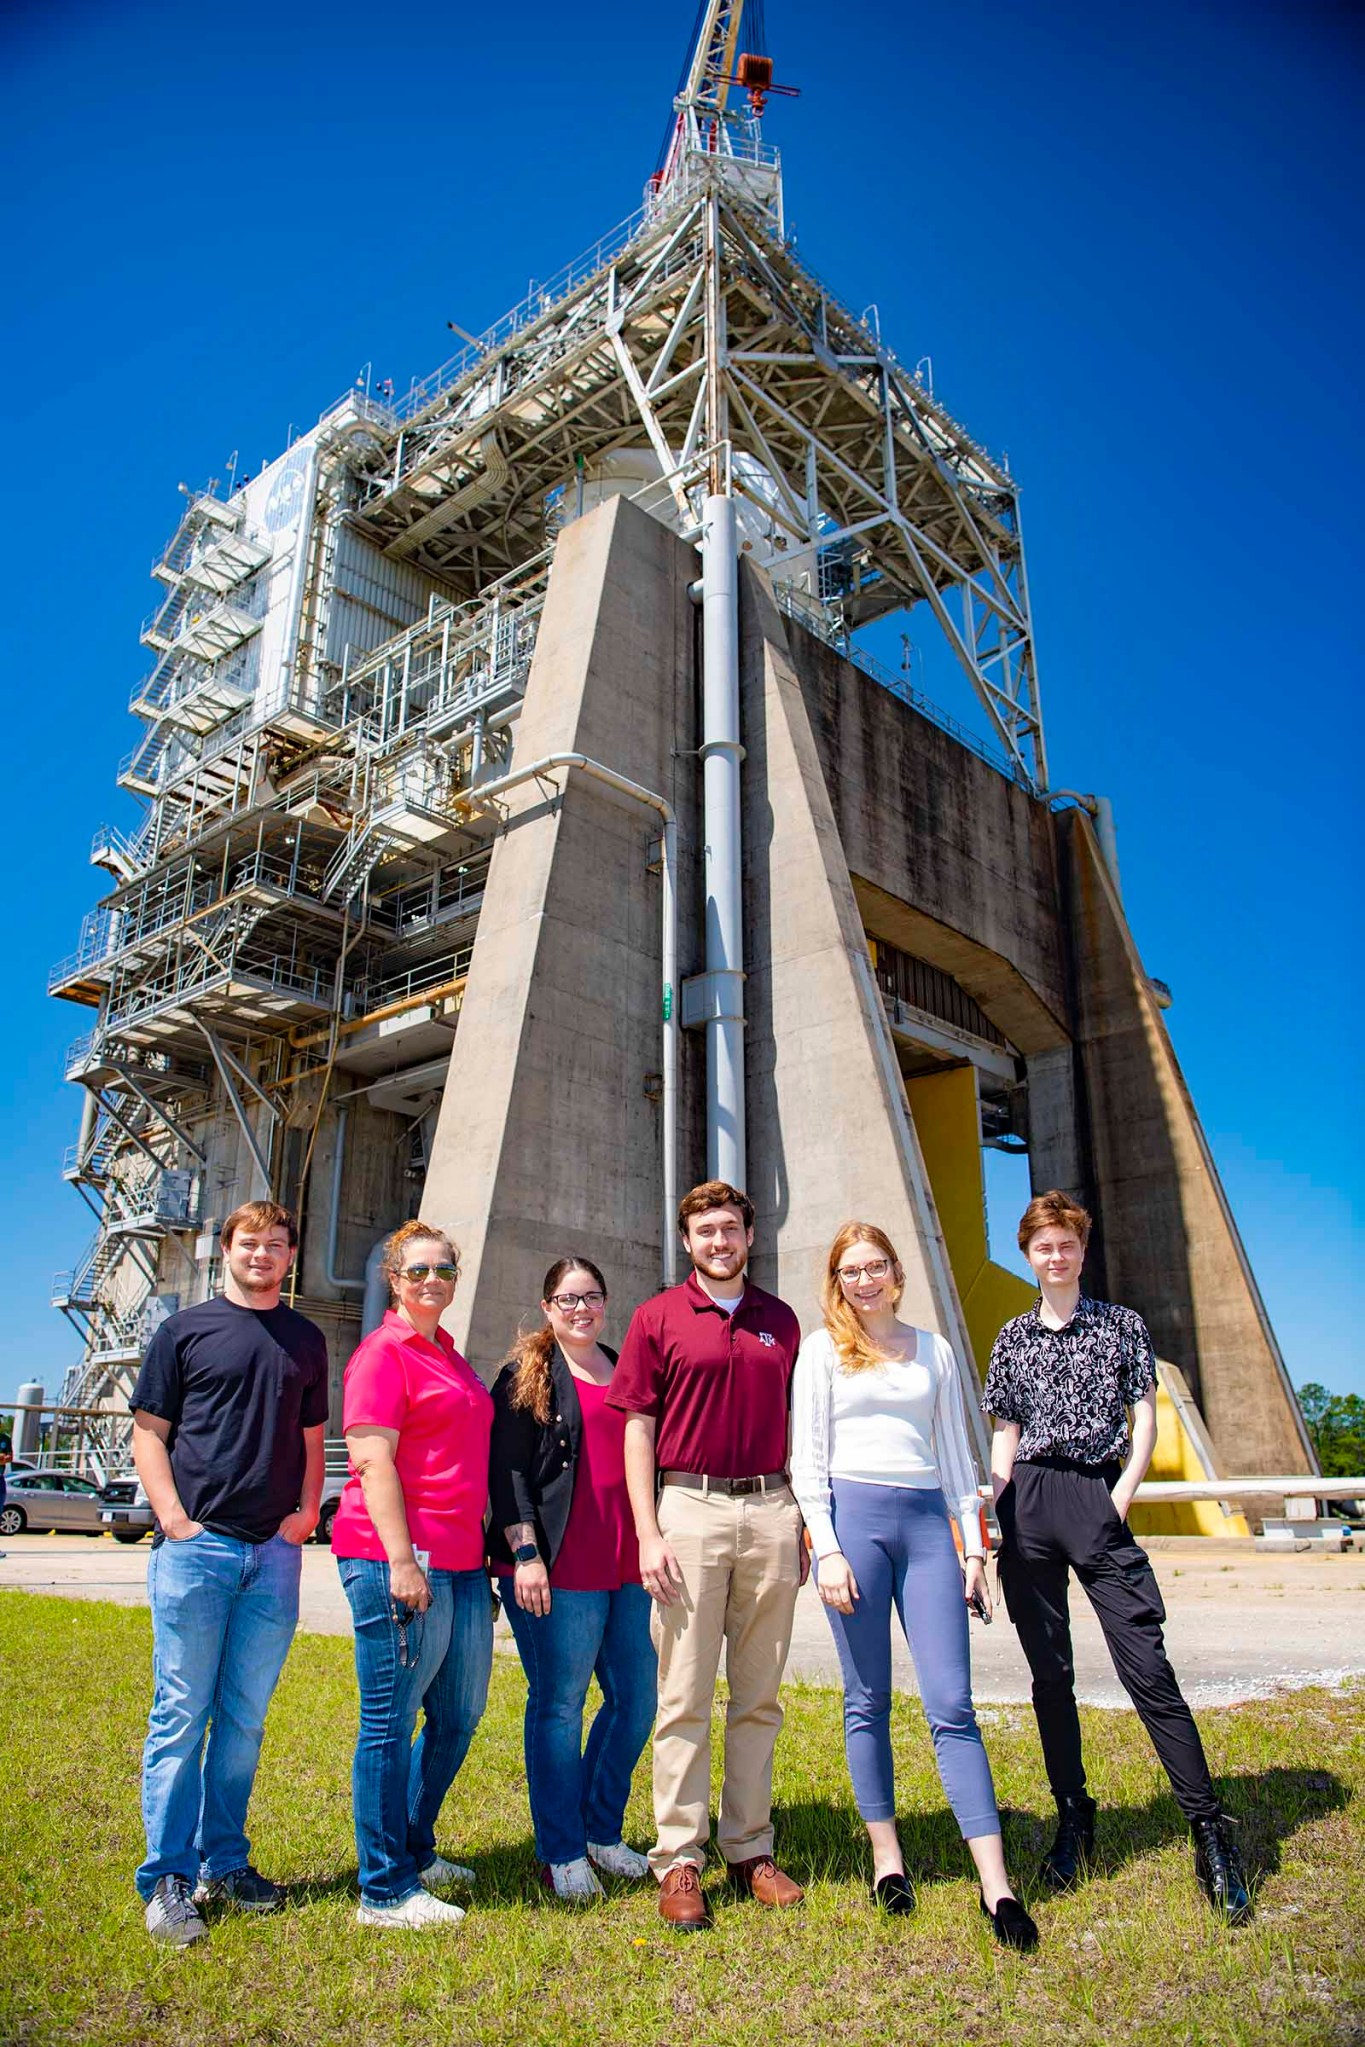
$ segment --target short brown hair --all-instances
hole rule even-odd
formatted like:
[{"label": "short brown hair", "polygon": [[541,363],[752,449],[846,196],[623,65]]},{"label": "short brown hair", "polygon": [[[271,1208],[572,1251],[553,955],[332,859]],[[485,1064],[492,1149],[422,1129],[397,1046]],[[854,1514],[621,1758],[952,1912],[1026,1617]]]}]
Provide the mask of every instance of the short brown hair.
[{"label": "short brown hair", "polygon": [[460,1261],[458,1250],[449,1235],[443,1230],[417,1219],[410,1219],[393,1231],[383,1244],[382,1267],[389,1281],[391,1291],[396,1292],[395,1280],[402,1269],[403,1254],[407,1246],[414,1241],[429,1240],[445,1243],[458,1270]]},{"label": "short brown hair", "polygon": [[293,1212],[270,1199],[241,1204],[229,1214],[221,1226],[220,1241],[224,1251],[228,1248],[236,1231],[242,1229],[259,1232],[278,1227],[286,1230],[291,1249],[296,1249],[299,1241],[298,1225]]},{"label": "short brown hair", "polygon": [[1032,1237],[1047,1228],[1070,1230],[1076,1234],[1083,1248],[1087,1243],[1092,1224],[1089,1212],[1061,1189],[1053,1189],[1035,1197],[1026,1208],[1018,1226],[1018,1242],[1020,1250],[1026,1253]]},{"label": "short brown hair", "polygon": [[686,1240],[688,1233],[688,1223],[692,1217],[719,1207],[731,1207],[740,1214],[746,1231],[754,1228],[755,1212],[748,1195],[723,1180],[712,1180],[693,1187],[681,1200],[678,1211],[677,1224],[679,1232]]}]

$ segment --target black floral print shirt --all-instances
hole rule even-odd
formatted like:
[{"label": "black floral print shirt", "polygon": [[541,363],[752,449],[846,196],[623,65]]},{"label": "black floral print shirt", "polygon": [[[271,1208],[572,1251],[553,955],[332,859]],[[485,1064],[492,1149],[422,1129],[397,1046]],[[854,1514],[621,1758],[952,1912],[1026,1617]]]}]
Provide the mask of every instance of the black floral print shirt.
[{"label": "black floral print shirt", "polygon": [[1004,1325],[993,1347],[982,1404],[987,1414],[1022,1427],[1017,1457],[1061,1456],[1092,1466],[1126,1459],[1129,1445],[1128,1411],[1156,1382],[1154,1351],[1145,1323],[1134,1310],[1081,1296],[1072,1319],[1062,1329],[1049,1329],[1039,1317],[1038,1306]]}]

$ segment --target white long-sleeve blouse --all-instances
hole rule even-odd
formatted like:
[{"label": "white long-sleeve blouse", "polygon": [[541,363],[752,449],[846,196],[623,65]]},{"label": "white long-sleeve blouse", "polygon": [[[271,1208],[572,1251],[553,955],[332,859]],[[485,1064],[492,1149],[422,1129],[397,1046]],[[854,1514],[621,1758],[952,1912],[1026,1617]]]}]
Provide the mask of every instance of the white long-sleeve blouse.
[{"label": "white long-sleeve blouse", "polygon": [[983,1555],[980,1502],[954,1351],[942,1336],[917,1328],[915,1355],[851,1373],[840,1367],[830,1334],[823,1326],[802,1339],[792,1385],[792,1485],[819,1558],[840,1549],[831,1514],[831,1479],[919,1489],[941,1488],[960,1526],[965,1555]]}]

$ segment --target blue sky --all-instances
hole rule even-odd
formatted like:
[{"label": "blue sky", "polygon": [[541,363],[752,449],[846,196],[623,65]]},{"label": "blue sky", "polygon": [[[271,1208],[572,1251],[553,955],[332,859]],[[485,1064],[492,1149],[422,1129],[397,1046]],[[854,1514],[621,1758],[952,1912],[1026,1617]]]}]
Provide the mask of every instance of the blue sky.
[{"label": "blue sky", "polygon": [[[1175,990],[1168,1021],[1295,1380],[1365,1391],[1359,1278],[1358,1023],[1358,563],[1360,160],[1350,130],[1365,46],[1348,6],[1153,1],[1144,10],[966,0],[952,8],[769,0],[766,22],[778,77],[802,88],[766,124],[784,154],[788,216],[804,258],[855,311],[875,301],[885,338],[908,363],[930,354],[938,396],[1020,479],[1053,781],[1109,794],[1116,807],[1125,902],[1148,966]],[[136,633],[156,594],[147,570],[178,518],[177,484],[259,466],[371,364],[402,388],[449,353],[448,318],[476,332],[636,206],[654,158],[693,16],[692,0],[493,11],[280,0],[201,17],[161,0],[28,0],[1,28],[0,180],[9,283],[6,658],[10,731],[10,994],[0,1028],[0,1084],[8,1168],[0,1194],[9,1278],[0,1395],[32,1373],[54,1387],[76,1344],[46,1303],[48,1275],[80,1252],[89,1218],[58,1175],[79,1111],[60,1059],[89,1013],[45,998],[47,969],[71,948],[100,883],[86,861],[93,826],[132,815],[112,777],[138,730],[123,707],[147,660]],[[951,673],[926,656],[930,691],[981,724]]]}]

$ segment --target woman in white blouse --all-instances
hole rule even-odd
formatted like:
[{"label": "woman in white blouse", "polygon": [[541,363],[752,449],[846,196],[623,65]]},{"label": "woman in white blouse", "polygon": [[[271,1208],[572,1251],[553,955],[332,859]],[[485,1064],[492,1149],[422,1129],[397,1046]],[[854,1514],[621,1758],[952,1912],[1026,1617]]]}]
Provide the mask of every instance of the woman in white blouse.
[{"label": "woman in white blouse", "polygon": [[[822,1293],[824,1327],[803,1339],[793,1382],[792,1482],[816,1551],[818,1588],[834,1634],[844,1678],[846,1750],[857,1802],[873,1848],[873,1900],[892,1912],[910,1912],[915,1904],[896,1829],[891,1727],[891,1607],[896,1607],[910,1647],[942,1783],[981,1880],[981,1905],[1002,1945],[1028,1949],[1037,1942],[1037,1928],[1014,1897],[1008,1880],[990,1770],[971,1702],[967,1604],[989,1615],[979,1498],[954,1355],[944,1338],[896,1319],[904,1274],[888,1237],[874,1225],[852,1221],[841,1228],[830,1249]],[[949,1519],[949,1503],[961,1530],[966,1573],[959,1567]]]}]

